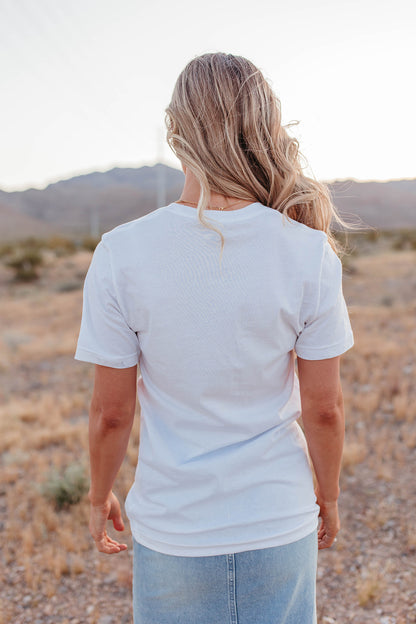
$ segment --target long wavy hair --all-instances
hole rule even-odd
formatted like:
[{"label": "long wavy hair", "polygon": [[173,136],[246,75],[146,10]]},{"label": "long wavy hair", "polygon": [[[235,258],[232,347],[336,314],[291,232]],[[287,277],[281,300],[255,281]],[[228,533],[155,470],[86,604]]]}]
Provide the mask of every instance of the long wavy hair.
[{"label": "long wavy hair", "polygon": [[221,237],[221,256],[224,245],[223,233],[207,220],[204,210],[209,206],[211,190],[226,196],[244,200],[257,201],[284,214],[289,218],[326,233],[333,249],[337,251],[337,243],[331,231],[333,221],[345,225],[337,213],[326,185],[305,175],[302,170],[298,141],[290,136],[281,122],[281,108],[280,101],[259,69],[244,57],[221,53],[207,53],[195,58],[188,63],[177,79],[170,104],[166,109],[167,142],[182,163],[193,172],[199,182],[201,190],[197,210],[198,218],[202,224],[219,233]]}]

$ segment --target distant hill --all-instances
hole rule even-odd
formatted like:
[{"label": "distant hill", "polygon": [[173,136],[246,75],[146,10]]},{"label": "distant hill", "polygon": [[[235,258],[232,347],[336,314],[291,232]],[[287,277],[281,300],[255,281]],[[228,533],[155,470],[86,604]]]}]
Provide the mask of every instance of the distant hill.
[{"label": "distant hill", "polygon": [[[95,172],[78,176],[52,184],[41,190],[35,189],[13,192],[0,191],[0,205],[9,210],[7,233],[11,229],[10,224],[11,214],[15,214],[16,222],[15,235],[6,238],[21,238],[30,235],[32,230],[19,226],[22,216],[29,217],[34,222],[47,226],[48,232],[52,231],[64,235],[83,235],[87,233],[97,234],[112,228],[121,223],[140,217],[160,206],[180,197],[184,177],[182,171],[160,164],[151,167],[131,168],[115,168],[105,172]],[[0,239],[4,239],[6,231],[2,217],[0,212]]]},{"label": "distant hill", "polygon": [[[105,172],[95,172],[77,176],[51,184],[42,190],[32,189],[14,192],[0,191],[0,240],[20,239],[29,236],[46,237],[54,233],[70,236],[101,233],[119,224],[139,217],[178,198],[182,189],[184,177],[182,171],[162,164],[137,168],[114,168]],[[359,182],[352,180],[334,181],[329,186],[335,203],[341,214],[349,220],[356,220],[357,216],[367,224],[380,229],[405,228],[416,228],[416,179],[384,182]]]},{"label": "distant hill", "polygon": [[347,221],[357,215],[364,223],[382,230],[409,228],[416,228],[416,179],[406,180],[360,182],[352,180],[335,181],[329,184],[334,203],[341,214]]},{"label": "distant hill", "polygon": [[46,222],[23,214],[9,206],[0,203],[0,241],[13,240],[28,236],[33,236],[39,238],[44,238],[54,234],[53,228]]}]

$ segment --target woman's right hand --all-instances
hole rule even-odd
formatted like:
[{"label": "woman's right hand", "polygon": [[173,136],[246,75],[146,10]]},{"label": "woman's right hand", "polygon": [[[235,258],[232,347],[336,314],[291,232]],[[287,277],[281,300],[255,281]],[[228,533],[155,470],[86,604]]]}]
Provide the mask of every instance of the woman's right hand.
[{"label": "woman's right hand", "polygon": [[321,523],[318,530],[318,549],[322,549],[329,548],[334,543],[336,536],[340,529],[340,523],[338,509],[338,501],[327,502],[320,500],[319,493],[316,493],[317,499],[317,503],[320,508],[319,516],[321,519]]},{"label": "woman's right hand", "polygon": [[120,543],[113,539],[107,534],[106,527],[107,520],[112,520],[114,528],[118,531],[124,531],[124,525],[121,514],[120,505],[116,496],[111,492],[107,500],[101,504],[93,504],[91,500],[90,511],[90,518],[89,527],[90,533],[94,540],[98,551],[109,554],[117,553],[127,549],[127,544]]}]

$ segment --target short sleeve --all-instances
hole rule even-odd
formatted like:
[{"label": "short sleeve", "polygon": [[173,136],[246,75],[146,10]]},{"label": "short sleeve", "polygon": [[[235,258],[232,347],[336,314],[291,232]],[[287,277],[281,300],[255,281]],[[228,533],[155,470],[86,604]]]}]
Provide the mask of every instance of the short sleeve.
[{"label": "short sleeve", "polygon": [[296,340],[295,351],[300,358],[310,360],[327,359],[341,355],[353,346],[354,342],[351,326],[342,288],[342,265],[340,260],[326,240],[322,259],[319,280],[311,286],[316,297],[308,297],[301,314],[301,324],[302,328]]},{"label": "short sleeve", "polygon": [[138,363],[140,350],[138,338],[135,332],[130,328],[125,319],[118,304],[111,263],[110,252],[101,240],[95,251],[85,279],[83,294],[83,305],[81,326],[75,355],[75,359],[115,368],[128,368]]}]

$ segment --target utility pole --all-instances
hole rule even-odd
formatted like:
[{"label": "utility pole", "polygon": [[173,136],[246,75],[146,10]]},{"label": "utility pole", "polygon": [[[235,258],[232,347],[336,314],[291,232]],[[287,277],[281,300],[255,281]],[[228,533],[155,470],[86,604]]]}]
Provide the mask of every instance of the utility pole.
[{"label": "utility pole", "polygon": [[100,221],[99,208],[95,202],[90,208],[90,236],[95,239],[99,238],[100,234]]}]

